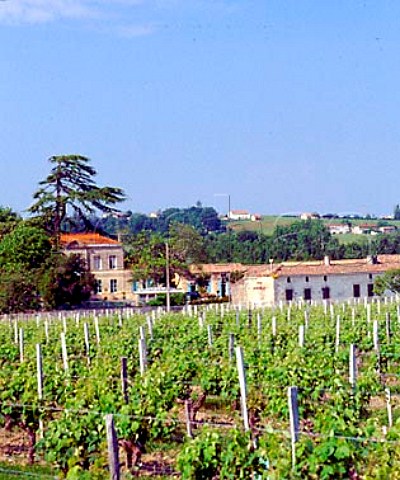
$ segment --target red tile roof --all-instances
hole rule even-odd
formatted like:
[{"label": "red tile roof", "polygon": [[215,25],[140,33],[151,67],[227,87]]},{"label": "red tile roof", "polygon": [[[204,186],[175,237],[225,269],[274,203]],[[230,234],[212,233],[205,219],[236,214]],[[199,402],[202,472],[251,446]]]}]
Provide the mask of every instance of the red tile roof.
[{"label": "red tile roof", "polygon": [[229,213],[233,214],[240,215],[247,215],[250,213],[246,210],[233,210]]},{"label": "red tile roof", "polygon": [[378,258],[378,263],[374,264],[368,263],[366,259],[359,259],[331,261],[329,265],[325,265],[324,261],[312,262],[285,262],[274,266],[264,265],[258,265],[250,266],[246,272],[246,276],[252,277],[269,276],[279,277],[282,276],[325,275],[334,275],[361,273],[373,273],[377,274],[382,273],[390,269],[400,269],[400,255],[380,255]]},{"label": "red tile roof", "polygon": [[73,234],[61,234],[61,239],[60,237],[61,244],[65,245],[65,246],[75,242],[80,246],[99,245],[117,245],[121,244],[117,241],[101,235],[97,233],[75,233]]},{"label": "red tile roof", "polygon": [[289,276],[336,275],[360,273],[369,273],[376,274],[383,273],[390,269],[400,269],[400,255],[378,255],[376,264],[368,263],[366,258],[359,259],[331,260],[328,265],[323,261],[291,262],[285,262],[277,264],[249,265],[245,265],[240,263],[220,264],[211,264],[193,265],[189,268],[192,274],[219,274],[233,272],[244,272],[246,277],[253,277],[272,276],[275,278],[282,276]]}]

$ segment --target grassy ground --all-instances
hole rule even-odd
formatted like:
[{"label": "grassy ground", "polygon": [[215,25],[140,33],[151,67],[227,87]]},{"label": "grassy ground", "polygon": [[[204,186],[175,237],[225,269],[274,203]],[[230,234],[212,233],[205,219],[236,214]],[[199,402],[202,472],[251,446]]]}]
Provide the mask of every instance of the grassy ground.
[{"label": "grassy ground", "polygon": [[[233,230],[238,231],[248,230],[249,231],[256,231],[268,235],[272,234],[277,225],[282,226],[288,226],[295,222],[300,220],[299,217],[266,216],[264,215],[260,221],[233,221],[229,224]],[[359,235],[350,233],[348,234],[343,234],[337,235],[339,242],[345,244],[353,242],[362,243],[368,243],[369,240],[375,238],[375,237],[368,235]],[[366,224],[377,225],[380,220],[348,219],[352,225]],[[321,219],[327,225],[334,223],[343,223],[346,219]],[[400,221],[388,220],[388,224],[397,226],[400,230]]]},{"label": "grassy ground", "polygon": [[243,230],[258,231],[267,235],[272,234],[277,225],[284,226],[288,226],[300,219],[296,217],[265,216],[263,216],[261,221],[231,221],[229,224],[233,230],[239,231]]}]

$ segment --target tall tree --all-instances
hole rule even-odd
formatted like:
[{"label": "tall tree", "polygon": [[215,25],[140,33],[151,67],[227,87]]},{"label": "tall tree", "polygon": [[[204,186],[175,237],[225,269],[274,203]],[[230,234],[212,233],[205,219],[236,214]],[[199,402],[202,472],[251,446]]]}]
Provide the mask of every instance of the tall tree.
[{"label": "tall tree", "polygon": [[79,155],[50,156],[49,161],[52,165],[51,173],[39,183],[40,188],[34,195],[34,204],[29,208],[29,212],[40,217],[43,221],[48,231],[55,236],[57,246],[63,220],[69,215],[73,215],[77,218],[83,220],[90,227],[89,217],[97,211],[108,212],[117,211],[114,205],[124,200],[125,195],[122,189],[114,187],[100,187],[95,183],[94,178],[97,172],[90,164],[90,160],[86,157]]},{"label": "tall tree", "polygon": [[394,209],[394,215],[393,215],[395,220],[400,220],[400,205],[398,204],[397,204]]},{"label": "tall tree", "polygon": [[47,309],[52,309],[61,307],[68,308],[76,305],[80,305],[83,301],[88,300],[95,287],[95,277],[89,272],[83,259],[77,255],[66,255],[53,253],[49,258],[45,266],[42,270],[39,280],[39,288],[43,305]]}]

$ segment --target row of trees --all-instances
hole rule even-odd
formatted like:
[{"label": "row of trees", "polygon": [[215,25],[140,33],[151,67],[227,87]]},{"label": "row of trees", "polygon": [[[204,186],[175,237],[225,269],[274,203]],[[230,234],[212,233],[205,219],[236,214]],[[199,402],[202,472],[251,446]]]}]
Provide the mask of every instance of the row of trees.
[{"label": "row of trees", "polygon": [[226,231],[225,226],[219,217],[217,211],[211,207],[203,207],[199,201],[195,206],[184,208],[168,208],[162,211],[157,212],[152,216],[140,213],[133,213],[129,211],[124,213],[111,214],[100,217],[95,215],[92,215],[84,221],[76,216],[65,218],[62,224],[62,229],[69,232],[81,232],[86,231],[88,227],[95,227],[98,232],[108,235],[115,236],[121,233],[126,236],[129,235],[137,235],[143,232],[151,232],[163,235],[168,235],[170,226],[174,223],[178,223],[191,226],[202,235],[206,235],[212,232],[220,233]]}]

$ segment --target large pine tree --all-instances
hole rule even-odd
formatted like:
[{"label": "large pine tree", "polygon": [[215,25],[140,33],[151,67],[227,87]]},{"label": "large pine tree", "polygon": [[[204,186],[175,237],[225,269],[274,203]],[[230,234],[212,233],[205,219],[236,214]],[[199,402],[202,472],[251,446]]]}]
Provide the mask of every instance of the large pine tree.
[{"label": "large pine tree", "polygon": [[115,205],[125,199],[125,195],[122,189],[114,187],[99,187],[94,180],[97,171],[91,166],[89,158],[79,155],[63,155],[50,157],[49,162],[53,165],[50,174],[39,183],[40,187],[34,194],[34,203],[28,211],[41,219],[50,233],[55,236],[57,245],[61,231],[62,222],[69,216],[73,216],[84,221],[90,227],[89,217],[97,211],[108,212],[116,211]]}]

